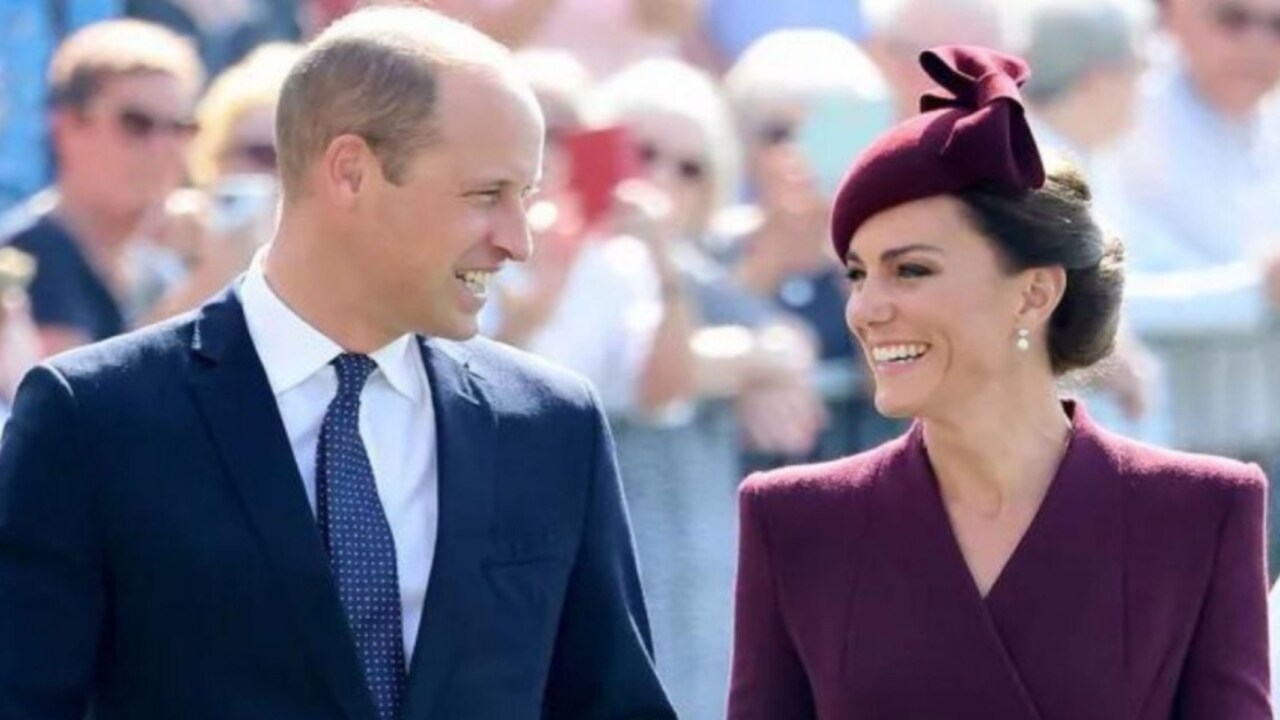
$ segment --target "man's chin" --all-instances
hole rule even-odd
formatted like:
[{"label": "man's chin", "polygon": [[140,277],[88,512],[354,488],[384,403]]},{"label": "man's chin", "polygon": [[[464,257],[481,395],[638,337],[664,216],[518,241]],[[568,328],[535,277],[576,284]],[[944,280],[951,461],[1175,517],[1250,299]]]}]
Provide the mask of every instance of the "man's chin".
[{"label": "man's chin", "polygon": [[479,335],[479,324],[475,317],[470,317],[465,319],[458,318],[451,322],[435,323],[429,326],[431,330],[420,330],[421,334],[428,337],[435,337],[459,342],[469,340]]}]

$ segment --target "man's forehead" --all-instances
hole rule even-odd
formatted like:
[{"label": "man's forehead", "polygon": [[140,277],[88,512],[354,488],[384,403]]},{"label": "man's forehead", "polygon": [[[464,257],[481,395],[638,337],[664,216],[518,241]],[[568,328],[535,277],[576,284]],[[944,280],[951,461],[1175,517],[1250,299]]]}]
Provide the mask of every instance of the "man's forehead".
[{"label": "man's forehead", "polygon": [[541,163],[541,147],[544,130],[542,115],[531,95],[526,97],[519,84],[512,85],[506,79],[482,73],[478,75],[445,75],[441,77],[438,118],[439,143],[445,147],[462,152],[462,171],[469,178],[493,182],[506,182],[523,186],[534,182]]}]

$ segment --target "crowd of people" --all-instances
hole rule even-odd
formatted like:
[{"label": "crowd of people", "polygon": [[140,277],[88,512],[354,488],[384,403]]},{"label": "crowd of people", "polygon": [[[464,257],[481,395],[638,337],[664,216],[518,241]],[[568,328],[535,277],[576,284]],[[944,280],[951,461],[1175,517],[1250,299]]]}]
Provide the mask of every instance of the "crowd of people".
[{"label": "crowd of people", "polygon": [[[854,455],[902,435],[909,425],[878,413],[875,382],[853,334],[847,259],[831,252],[831,210],[848,164],[883,132],[920,111],[920,98],[937,84],[920,70],[920,53],[942,43],[980,46],[1024,56],[1033,71],[1022,90],[1027,118],[1044,156],[1072,161],[1091,188],[1087,200],[1109,236],[1121,240],[1127,277],[1114,354],[1102,364],[1055,379],[1062,391],[1080,398],[1098,425],[1164,447],[1222,454],[1280,471],[1280,339],[1273,312],[1280,303],[1280,2],[1261,0],[439,0],[431,5],[508,45],[545,118],[545,154],[540,180],[524,202],[535,248],[526,262],[472,278],[488,298],[479,320],[480,333],[568,368],[590,380],[612,428],[662,683],[681,718],[718,718],[729,690],[739,484],[751,472]],[[277,154],[277,102],[308,38],[353,8],[348,0],[71,0],[43,4],[0,0],[0,406],[6,411],[25,372],[55,354],[183,315],[223,290],[256,262],[275,229],[280,175],[295,159]],[[1280,567],[1280,533],[1271,533],[1272,568]]]}]

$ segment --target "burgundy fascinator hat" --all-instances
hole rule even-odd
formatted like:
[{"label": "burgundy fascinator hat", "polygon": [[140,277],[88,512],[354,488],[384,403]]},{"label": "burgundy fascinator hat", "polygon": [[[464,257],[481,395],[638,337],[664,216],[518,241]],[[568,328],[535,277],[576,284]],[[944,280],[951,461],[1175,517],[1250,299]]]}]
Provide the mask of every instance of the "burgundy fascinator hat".
[{"label": "burgundy fascinator hat", "polygon": [[1045,171],[1026,117],[1019,89],[1031,75],[1027,63],[1013,56],[974,46],[944,46],[921,53],[920,63],[926,73],[948,94],[930,92],[921,97],[921,114],[899,124],[880,137],[856,159],[835,197],[832,221],[832,240],[838,256],[843,262],[854,232],[867,220],[879,212],[913,200],[979,188],[1016,196],[1044,185]]}]

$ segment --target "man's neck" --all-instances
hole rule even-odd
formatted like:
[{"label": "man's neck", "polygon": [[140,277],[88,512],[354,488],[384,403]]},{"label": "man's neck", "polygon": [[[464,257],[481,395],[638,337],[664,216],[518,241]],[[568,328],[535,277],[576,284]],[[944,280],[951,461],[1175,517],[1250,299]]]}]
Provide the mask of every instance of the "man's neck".
[{"label": "man's neck", "polygon": [[394,330],[381,328],[364,318],[374,315],[363,310],[369,294],[360,287],[358,274],[324,259],[333,254],[317,251],[316,245],[321,242],[317,229],[308,227],[301,220],[282,217],[275,237],[262,260],[265,277],[271,290],[297,315],[348,352],[370,354],[392,342],[399,335]]}]

